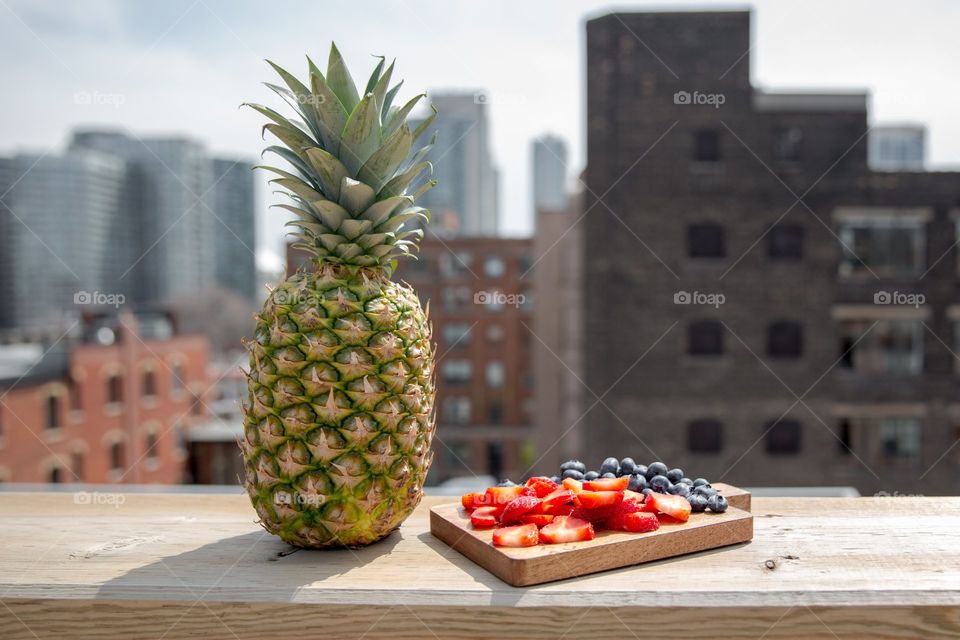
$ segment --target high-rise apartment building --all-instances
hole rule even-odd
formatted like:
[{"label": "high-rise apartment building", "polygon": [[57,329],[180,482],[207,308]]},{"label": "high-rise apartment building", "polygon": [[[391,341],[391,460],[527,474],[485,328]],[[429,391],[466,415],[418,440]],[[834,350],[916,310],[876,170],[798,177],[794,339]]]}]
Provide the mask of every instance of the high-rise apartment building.
[{"label": "high-rise apartment building", "polygon": [[563,140],[555,136],[547,134],[535,139],[532,144],[532,182],[534,211],[551,210],[558,211],[564,209],[567,203],[566,186],[566,178],[568,157],[566,145]]},{"label": "high-rise apartment building", "polygon": [[439,183],[417,202],[431,211],[430,229],[439,235],[492,236],[498,232],[498,178],[492,159],[486,93],[436,93],[428,97],[438,112],[437,117],[424,135],[424,141],[437,134],[436,144],[426,158],[434,162],[434,176]]},{"label": "high-rise apartment building", "polygon": [[609,455],[631,454],[644,462],[657,457],[702,476],[749,485],[854,485],[864,492],[956,493],[960,485],[960,367],[956,355],[960,337],[957,230],[960,213],[960,173],[871,171],[867,163],[867,95],[850,93],[778,93],[758,91],[750,83],[750,13],[732,12],[624,13],[599,17],[587,23],[587,165],[584,210],[583,379],[586,385],[584,454],[593,465]]},{"label": "high-rise apartment building", "polygon": [[251,177],[252,165],[246,162],[232,159],[214,158],[212,162],[213,180],[209,205],[215,220],[214,236],[217,286],[231,291],[249,300],[257,299],[258,292],[254,253],[256,244],[255,223],[254,188]]}]

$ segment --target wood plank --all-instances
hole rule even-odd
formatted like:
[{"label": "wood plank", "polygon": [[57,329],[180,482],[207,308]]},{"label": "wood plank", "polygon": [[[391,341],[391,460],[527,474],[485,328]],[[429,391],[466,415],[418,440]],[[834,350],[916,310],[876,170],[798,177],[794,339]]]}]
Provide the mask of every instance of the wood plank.
[{"label": "wood plank", "polygon": [[794,498],[753,498],[754,539],[749,543],[526,588],[511,587],[429,534],[429,507],[449,502],[450,497],[428,497],[396,533],[380,543],[359,550],[283,552],[289,547],[260,529],[245,494],[229,495],[125,494],[122,501],[78,504],[71,493],[0,493],[0,638],[34,638],[27,626],[41,638],[260,638],[302,633],[306,628],[337,638],[432,638],[480,638],[515,636],[542,638],[575,637],[634,638],[632,631],[656,616],[658,636],[674,638],[699,637],[724,638],[933,638],[960,637],[960,497]]},{"label": "wood plank", "polygon": [[753,537],[753,518],[750,513],[732,507],[722,514],[708,513],[694,514],[687,523],[662,523],[659,530],[642,534],[599,530],[594,540],[520,548],[505,548],[492,546],[493,529],[473,529],[468,515],[459,504],[447,504],[431,508],[431,533],[512,586],[526,586],[570,578],[598,572],[746,542]]}]

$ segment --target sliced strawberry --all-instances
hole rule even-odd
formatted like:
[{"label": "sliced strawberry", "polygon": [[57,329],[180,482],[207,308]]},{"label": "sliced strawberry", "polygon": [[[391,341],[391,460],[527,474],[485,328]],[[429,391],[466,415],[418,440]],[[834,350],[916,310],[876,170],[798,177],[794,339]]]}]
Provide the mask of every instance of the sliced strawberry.
[{"label": "sliced strawberry", "polygon": [[540,505],[542,501],[539,498],[531,496],[521,496],[514,499],[506,505],[501,515],[500,520],[502,525],[510,525],[520,522],[520,517],[533,510]]},{"label": "sliced strawberry", "polygon": [[574,510],[574,504],[570,503],[568,504],[554,504],[544,507],[542,503],[540,510],[543,514],[557,516],[563,516],[570,515]]},{"label": "sliced strawberry", "polygon": [[691,511],[691,506],[684,496],[664,494],[654,492],[649,494],[648,501],[652,503],[652,507],[657,511],[685,523],[689,518]]},{"label": "sliced strawberry", "polygon": [[618,505],[607,505],[594,508],[577,507],[573,509],[570,515],[575,518],[587,521],[598,525],[602,524],[609,518],[618,513]]},{"label": "sliced strawberry", "polygon": [[493,533],[493,544],[496,546],[509,547],[524,547],[537,545],[539,539],[537,526],[534,524],[525,524],[521,525],[498,528]]},{"label": "sliced strawberry", "polygon": [[620,491],[583,491],[576,495],[580,506],[586,509],[593,509],[599,507],[615,505],[619,504],[623,498],[623,493]]},{"label": "sliced strawberry", "polygon": [[541,476],[538,476],[528,479],[525,486],[533,490],[537,498],[543,498],[554,491],[557,490],[559,485],[548,478]]},{"label": "sliced strawberry", "polygon": [[660,528],[660,523],[656,514],[645,512],[632,512],[628,513],[617,513],[606,521],[607,528],[639,533],[654,531]]},{"label": "sliced strawberry", "polygon": [[582,491],[583,487],[583,482],[570,478],[565,478],[562,482],[562,486],[567,489],[576,493]]},{"label": "sliced strawberry", "polygon": [[624,498],[625,500],[632,497],[639,501],[641,503],[645,502],[646,496],[642,493],[629,490],[624,490]]},{"label": "sliced strawberry", "polygon": [[481,492],[474,492],[470,493],[464,494],[460,497],[462,505],[468,512],[483,504],[483,498],[485,494]]},{"label": "sliced strawberry", "polygon": [[545,514],[535,514],[529,513],[520,517],[520,522],[526,524],[534,524],[539,527],[542,527],[553,522],[556,516]]},{"label": "sliced strawberry", "polygon": [[557,507],[573,504],[574,497],[574,493],[568,489],[558,488],[547,495],[542,497],[542,502],[536,511],[544,513],[554,513],[553,509]]},{"label": "sliced strawberry", "polygon": [[621,491],[626,490],[629,484],[629,478],[625,476],[617,478],[601,478],[583,482],[583,489],[586,491]]},{"label": "sliced strawberry", "polygon": [[550,544],[588,540],[594,539],[595,535],[595,531],[593,526],[590,522],[570,516],[566,517],[558,517],[552,523],[545,526],[540,530],[540,541]]},{"label": "sliced strawberry", "polygon": [[500,511],[497,507],[487,506],[481,506],[474,509],[471,514],[471,524],[477,528],[487,528],[497,526],[497,519]]},{"label": "sliced strawberry", "polygon": [[528,495],[532,494],[532,490],[522,486],[512,486],[510,487],[491,487],[487,489],[483,504],[489,506],[497,506],[504,507],[514,499],[523,495]]},{"label": "sliced strawberry", "polygon": [[623,498],[616,508],[617,513],[629,513],[643,511],[644,509],[644,496],[630,491],[628,496],[628,492],[624,492]]}]

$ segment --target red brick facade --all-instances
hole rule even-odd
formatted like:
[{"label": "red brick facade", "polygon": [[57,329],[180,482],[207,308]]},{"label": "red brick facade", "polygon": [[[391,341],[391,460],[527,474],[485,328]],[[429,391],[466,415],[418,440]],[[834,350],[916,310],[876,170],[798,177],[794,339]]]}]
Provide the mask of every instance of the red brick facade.
[{"label": "red brick facade", "polygon": [[186,455],[184,436],[190,422],[204,414],[203,397],[208,385],[206,370],[208,354],[207,339],[197,336],[176,336],[162,340],[142,339],[133,329],[133,318],[125,318],[117,333],[116,341],[111,345],[78,343],[69,350],[69,372],[58,379],[34,380],[29,378],[0,391],[0,482],[82,482],[87,483],[174,484],[182,481]]}]

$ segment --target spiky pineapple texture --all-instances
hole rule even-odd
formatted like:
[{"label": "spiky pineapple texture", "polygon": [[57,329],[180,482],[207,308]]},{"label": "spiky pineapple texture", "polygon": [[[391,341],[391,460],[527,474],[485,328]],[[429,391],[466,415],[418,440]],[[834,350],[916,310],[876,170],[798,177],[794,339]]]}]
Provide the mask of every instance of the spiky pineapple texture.
[{"label": "spiky pineapple texture", "polygon": [[400,84],[388,89],[393,66],[379,62],[361,99],[337,49],[332,46],[326,77],[310,62],[310,88],[273,64],[288,88],[268,85],[298,111],[303,120],[287,119],[266,106],[250,105],[273,121],[265,127],[286,145],[267,148],[289,162],[292,172],[268,166],[295,204],[282,206],[296,214],[298,245],[314,254],[313,269],[299,271],[274,288],[256,319],[255,339],[249,344],[250,364],[242,450],[247,491],[264,527],[289,543],[304,547],[355,546],[372,543],[393,531],[418,505],[432,457],[430,448],[435,426],[434,354],[428,317],[411,287],[389,280],[397,258],[410,255],[423,231],[403,229],[408,222],[427,219],[427,211],[413,205],[416,197],[433,183],[413,184],[433,169],[423,158],[430,145],[413,152],[413,143],[427,127],[433,115],[412,132],[405,120],[421,94],[401,107],[391,106]]},{"label": "spiky pineapple texture", "polygon": [[298,217],[287,224],[296,227],[297,246],[328,262],[362,266],[387,265],[392,269],[396,258],[410,255],[424,233],[415,223],[429,221],[429,211],[413,205],[417,197],[433,186],[431,163],[424,159],[434,140],[414,151],[414,145],[437,115],[435,110],[412,132],[406,118],[425,94],[416,95],[400,107],[393,104],[403,81],[390,87],[394,63],[385,69],[385,58],[381,58],[368,81],[361,98],[338,49],[332,44],[325,76],[309,58],[309,86],[268,60],[287,86],[264,83],[292,107],[301,118],[287,118],[269,107],[251,103],[246,104],[272,120],[263,127],[284,144],[265,148],[289,163],[293,172],[266,165],[259,166],[280,176],[270,181],[283,188],[294,204],[278,204]]}]

